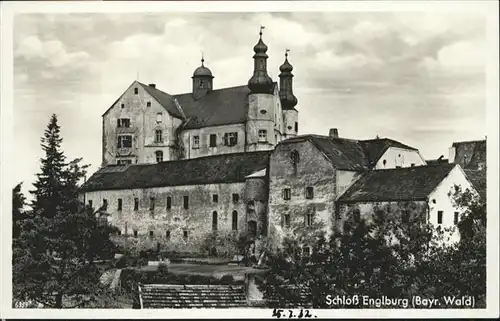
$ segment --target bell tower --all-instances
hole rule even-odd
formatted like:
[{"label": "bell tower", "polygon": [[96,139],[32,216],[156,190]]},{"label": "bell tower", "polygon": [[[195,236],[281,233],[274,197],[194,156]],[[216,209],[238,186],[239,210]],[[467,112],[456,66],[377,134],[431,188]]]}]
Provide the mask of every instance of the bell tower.
[{"label": "bell tower", "polygon": [[274,93],[276,86],[267,72],[267,61],[268,57],[267,52],[268,48],[263,41],[262,36],[262,31],[265,27],[260,28],[258,43],[254,47],[254,71],[252,76],[248,82],[248,87],[250,91],[248,98],[248,110],[246,122],[246,132],[247,136],[246,143],[246,151],[256,151],[273,149],[276,143],[276,136],[274,130],[274,124],[276,109],[274,108],[275,98]]},{"label": "bell tower", "polygon": [[207,94],[212,91],[213,87],[213,78],[212,72],[208,68],[204,66],[204,58],[202,54],[201,62],[201,66],[197,68],[194,72],[192,77],[193,81],[193,88],[192,93],[195,99],[198,99],[203,97]]},{"label": "bell tower", "polygon": [[298,112],[295,108],[298,102],[297,98],[293,95],[293,79],[294,75],[292,74],[293,66],[289,63],[288,58],[289,49],[286,49],[285,54],[285,59],[284,63],[280,67],[280,72],[279,76],[280,80],[280,89],[279,93],[281,104],[283,110],[283,114],[284,132],[284,139],[296,136],[298,133]]}]

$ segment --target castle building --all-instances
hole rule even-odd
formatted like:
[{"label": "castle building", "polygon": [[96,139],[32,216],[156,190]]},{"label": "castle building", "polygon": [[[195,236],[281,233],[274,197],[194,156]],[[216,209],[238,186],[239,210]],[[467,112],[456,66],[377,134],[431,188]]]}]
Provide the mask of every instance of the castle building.
[{"label": "castle building", "polygon": [[258,42],[254,47],[254,72],[246,85],[219,89],[214,89],[214,77],[210,69],[205,66],[203,57],[201,66],[194,71],[192,78],[192,92],[183,94],[172,95],[158,89],[155,84],[145,85],[135,80],[102,116],[102,166],[118,164],[146,164],[216,155],[245,152],[272,150],[279,141],[297,135],[298,127],[298,112],[295,108],[297,101],[292,88],[293,68],[287,58],[287,52],[282,66],[279,85],[270,78],[267,72],[268,47],[263,43],[261,30]]},{"label": "castle building", "polygon": [[[200,252],[208,235],[214,233],[236,237],[242,234],[250,235],[256,242],[266,239],[269,246],[277,246],[286,234],[312,235],[311,230],[319,228],[329,232],[339,230],[345,217],[355,210],[371,208],[367,204],[396,201],[389,194],[399,194],[397,201],[415,201],[414,194],[419,194],[419,207],[430,197],[441,203],[433,207],[432,217],[438,217],[441,204],[447,204],[446,213],[454,211],[433,188],[455,182],[471,187],[459,164],[451,165],[440,162],[429,166],[417,149],[388,138],[357,140],[339,137],[338,129],[331,129],[329,135],[298,135],[298,101],[293,92],[293,68],[288,59],[288,49],[280,69],[279,84],[267,74],[267,46],[262,40],[262,28],[253,50],[254,70],[247,84],[230,88],[214,89],[214,76],[203,60],[192,76],[192,92],[183,94],[169,94],[156,88],[154,84],[146,85],[135,80],[103,115],[102,167],[82,185],[82,196],[86,203],[94,207],[106,207],[112,223],[121,230],[121,234],[151,246],[160,243],[175,251]],[[376,193],[379,189],[388,190],[383,196]]]}]

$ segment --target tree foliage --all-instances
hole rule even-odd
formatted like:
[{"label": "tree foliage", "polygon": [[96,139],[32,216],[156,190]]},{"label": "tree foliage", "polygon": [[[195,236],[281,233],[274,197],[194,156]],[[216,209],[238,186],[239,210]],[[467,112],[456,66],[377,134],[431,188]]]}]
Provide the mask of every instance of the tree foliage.
[{"label": "tree foliage", "polygon": [[340,304],[334,306],[326,299],[328,295],[352,297],[356,295],[374,298],[385,296],[392,298],[410,298],[416,295],[427,298],[434,298],[446,296],[473,296],[476,301],[476,307],[484,307],[485,303],[486,244],[485,239],[486,216],[485,203],[470,191],[463,191],[457,187],[454,194],[449,196],[462,208],[462,218],[458,224],[461,238],[459,243],[446,243],[446,238],[454,231],[436,228],[426,222],[410,204],[400,204],[400,207],[413,212],[403,224],[400,214],[393,213],[390,207],[375,207],[370,219],[360,219],[351,214],[344,222],[342,230],[329,236],[317,236],[310,256],[304,255],[301,250],[302,242],[298,236],[284,238],[282,249],[268,257],[269,270],[260,287],[269,306],[274,307],[355,308],[363,307],[368,308],[362,301],[344,306]]},{"label": "tree foliage", "polygon": [[85,176],[87,165],[80,165],[81,158],[68,162],[61,149],[60,127],[57,123],[57,117],[53,115],[42,139],[42,148],[46,155],[41,160],[41,169],[34,184],[32,208],[27,214],[20,225],[19,237],[13,241],[13,295],[15,301],[29,300],[41,303],[46,307],[59,308],[68,306],[83,307],[94,302],[102,291],[99,281],[100,273],[95,261],[112,252],[113,245],[108,236],[117,229],[107,224],[105,209],[94,209],[86,206],[79,198],[79,184]]}]

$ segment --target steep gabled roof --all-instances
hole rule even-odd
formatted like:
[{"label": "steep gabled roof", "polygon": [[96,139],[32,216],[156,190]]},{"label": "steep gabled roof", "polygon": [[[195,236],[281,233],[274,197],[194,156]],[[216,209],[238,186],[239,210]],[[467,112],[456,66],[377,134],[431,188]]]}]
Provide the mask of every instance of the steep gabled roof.
[{"label": "steep gabled roof", "polygon": [[413,150],[417,150],[417,149],[394,140],[386,138],[379,138],[375,139],[365,140],[360,140],[359,143],[363,149],[368,160],[373,167],[380,158],[381,158],[388,148],[394,147]]},{"label": "steep gabled roof", "polygon": [[158,284],[139,285],[139,297],[142,309],[161,308],[234,308],[247,307],[246,292],[244,285],[180,285]]},{"label": "steep gabled roof", "polygon": [[144,89],[146,91],[155,99],[157,100],[159,104],[165,108],[171,115],[177,118],[183,119],[184,117],[177,107],[174,101],[172,96],[160,90],[144,84],[139,82],[139,83]]},{"label": "steep gabled roof", "polygon": [[339,197],[338,201],[342,203],[381,201],[425,200],[438,185],[450,172],[456,165],[454,164],[440,164],[438,165],[432,165],[403,168],[376,170],[366,172],[349,188]]},{"label": "steep gabled roof", "polygon": [[479,193],[480,197],[484,200],[486,200],[487,193],[486,191],[487,187],[486,172],[485,170],[479,171],[481,170],[476,170],[464,169],[466,176],[472,184],[474,188]]},{"label": "steep gabled roof", "polygon": [[301,135],[279,142],[282,144],[294,143],[308,140],[319,149],[337,169],[346,170],[357,170],[370,169],[374,167],[376,163],[389,147],[398,147],[413,150],[417,149],[393,140],[384,138],[371,140],[357,140],[318,135]]},{"label": "steep gabled roof", "polygon": [[260,151],[243,153],[226,154],[183,160],[169,161],[153,164],[113,165],[107,166],[93,174],[82,186],[82,191],[111,190],[189,185],[244,182],[246,176],[265,168],[268,164],[271,151]]}]

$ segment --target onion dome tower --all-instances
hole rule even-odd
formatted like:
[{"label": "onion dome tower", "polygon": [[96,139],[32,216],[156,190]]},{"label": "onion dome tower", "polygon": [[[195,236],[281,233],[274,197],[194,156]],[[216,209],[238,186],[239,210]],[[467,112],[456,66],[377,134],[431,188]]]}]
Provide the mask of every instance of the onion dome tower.
[{"label": "onion dome tower", "polygon": [[253,57],[254,61],[254,71],[253,75],[248,82],[248,86],[252,93],[259,94],[273,94],[273,82],[267,73],[267,60],[268,56],[266,53],[268,49],[267,45],[263,42],[262,37],[262,31],[264,27],[261,27],[259,34],[260,37],[258,42],[253,49],[255,53]]},{"label": "onion dome tower", "polygon": [[201,98],[213,90],[213,80],[214,76],[213,76],[211,71],[204,65],[204,57],[202,56],[201,62],[201,66],[197,68],[194,72],[192,77],[193,81],[193,90],[192,92],[195,99]]},{"label": "onion dome tower", "polygon": [[288,48],[285,53],[285,59],[284,63],[280,67],[280,72],[279,76],[280,80],[280,88],[279,93],[281,104],[283,109],[292,109],[296,106],[298,102],[297,98],[293,95],[293,86],[292,84],[294,75],[292,74],[293,66],[289,63],[287,58],[289,50]]}]

